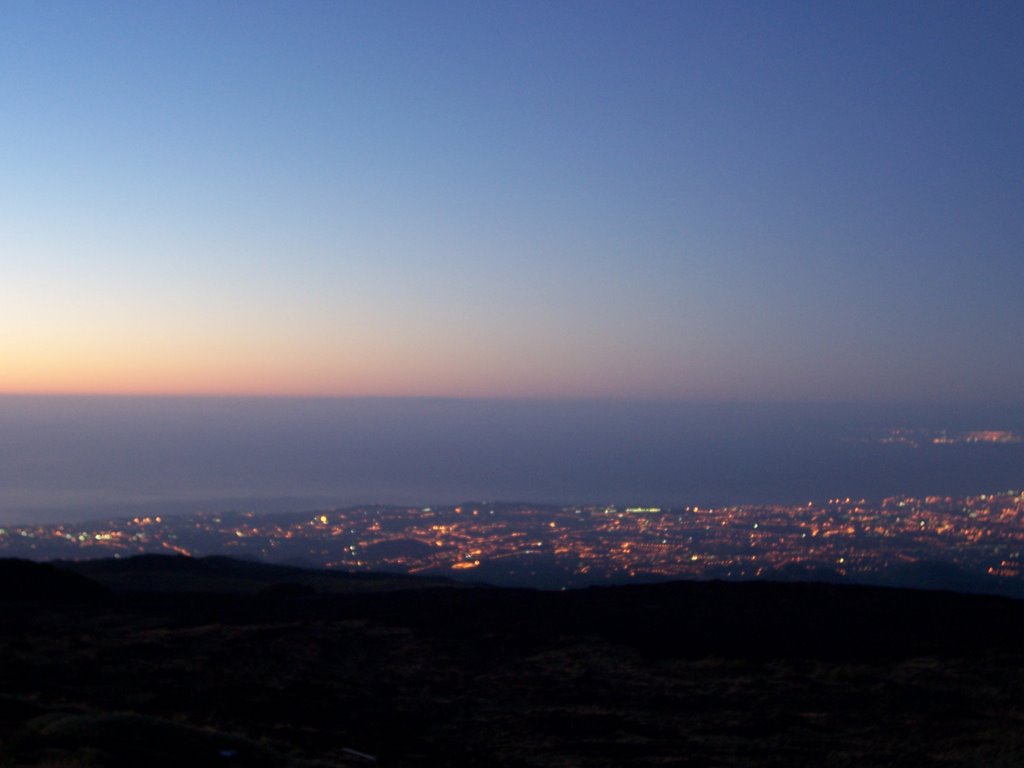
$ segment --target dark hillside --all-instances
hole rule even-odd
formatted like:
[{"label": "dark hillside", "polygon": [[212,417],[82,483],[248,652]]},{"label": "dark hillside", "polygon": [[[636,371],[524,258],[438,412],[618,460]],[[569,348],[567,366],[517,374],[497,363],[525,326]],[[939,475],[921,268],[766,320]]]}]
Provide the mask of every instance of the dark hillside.
[{"label": "dark hillside", "polygon": [[[1024,720],[1024,604],[1005,599],[834,585],[708,582],[600,588],[563,592],[450,587],[339,593],[279,590],[250,593],[127,593],[89,604],[14,605],[0,616],[0,764],[51,766],[155,764],[162,742],[179,765],[358,765],[407,766],[942,766],[1010,766],[1024,763],[1018,727]],[[262,567],[228,562],[198,563],[231,574]],[[154,563],[126,561],[116,569],[150,568]]]},{"label": "dark hillside", "polygon": [[190,557],[178,555],[140,555],[128,558],[52,562],[59,568],[88,577],[118,592],[172,593],[199,592],[230,594],[258,593],[268,589],[279,592],[282,587],[306,587],[317,592],[339,592],[412,589],[453,584],[449,580],[437,577],[422,577],[383,573],[355,573],[312,569],[229,558],[224,556]]},{"label": "dark hillside", "polygon": [[102,597],[108,593],[107,589],[95,581],[80,575],[47,564],[17,559],[0,559],[0,602],[27,601],[74,602]]}]

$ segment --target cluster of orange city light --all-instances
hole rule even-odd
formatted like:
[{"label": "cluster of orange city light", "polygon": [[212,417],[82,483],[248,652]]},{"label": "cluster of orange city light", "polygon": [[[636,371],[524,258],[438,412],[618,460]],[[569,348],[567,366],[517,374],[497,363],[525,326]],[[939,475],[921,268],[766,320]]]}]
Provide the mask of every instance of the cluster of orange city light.
[{"label": "cluster of orange city light", "polygon": [[1024,438],[1019,434],[1009,430],[979,430],[957,433],[951,433],[944,430],[934,430],[911,428],[891,428],[860,442],[916,448],[926,445],[942,447],[948,446],[989,444],[998,445],[1018,444],[1024,442]]},{"label": "cluster of orange city light", "polygon": [[1024,493],[1009,491],[966,497],[892,497],[876,503],[842,497],[817,504],[663,508],[486,504],[425,508],[375,506],[275,515],[233,512],[0,528],[0,553],[39,559],[114,556],[159,552],[192,555],[224,554],[280,562],[298,562],[353,571],[382,570],[429,574],[469,572],[482,579],[514,572],[524,578],[555,569],[566,584],[645,576],[692,578],[747,578],[823,571],[854,577],[870,576],[913,563],[943,562],[1001,579],[1017,578],[1024,568]]}]

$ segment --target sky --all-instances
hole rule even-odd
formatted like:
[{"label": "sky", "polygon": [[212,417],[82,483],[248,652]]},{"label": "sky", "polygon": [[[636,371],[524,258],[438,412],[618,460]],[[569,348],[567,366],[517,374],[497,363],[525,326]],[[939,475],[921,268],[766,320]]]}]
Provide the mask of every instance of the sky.
[{"label": "sky", "polygon": [[0,393],[162,394],[1017,403],[1024,388],[1024,215],[1024,5],[1017,2],[434,2],[66,2],[13,0],[0,6]]}]

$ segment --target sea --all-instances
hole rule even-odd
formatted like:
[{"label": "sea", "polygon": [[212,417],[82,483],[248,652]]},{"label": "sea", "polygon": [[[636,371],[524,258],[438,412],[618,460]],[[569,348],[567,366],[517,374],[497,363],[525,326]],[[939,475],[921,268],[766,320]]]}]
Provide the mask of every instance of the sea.
[{"label": "sea", "polygon": [[878,499],[894,495],[968,495],[1024,488],[1024,442],[966,442],[956,437],[980,429],[1024,434],[1024,406],[949,405],[370,398],[276,398],[4,396],[0,398],[0,524],[44,523],[148,514],[175,514],[245,509],[260,512],[285,512],[369,504],[423,506],[475,501],[518,501],[539,503],[710,506],[755,503],[801,503],[839,497]]}]

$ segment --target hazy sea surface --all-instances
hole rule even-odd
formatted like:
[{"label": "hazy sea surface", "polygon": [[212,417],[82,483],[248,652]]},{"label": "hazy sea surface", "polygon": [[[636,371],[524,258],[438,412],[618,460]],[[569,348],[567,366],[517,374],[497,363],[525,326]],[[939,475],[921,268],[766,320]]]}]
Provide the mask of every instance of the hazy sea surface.
[{"label": "hazy sea surface", "polygon": [[886,446],[861,440],[893,426],[951,430],[1000,429],[1024,431],[1024,407],[1011,408],[832,405],[399,399],[277,399],[70,397],[0,396],[0,523],[65,520],[145,513],[161,514],[242,508],[275,512],[366,503],[435,504],[468,500],[506,500],[564,503],[649,503],[665,505],[796,502],[839,496],[878,498],[893,494],[967,494],[1024,487],[1024,445]]}]

